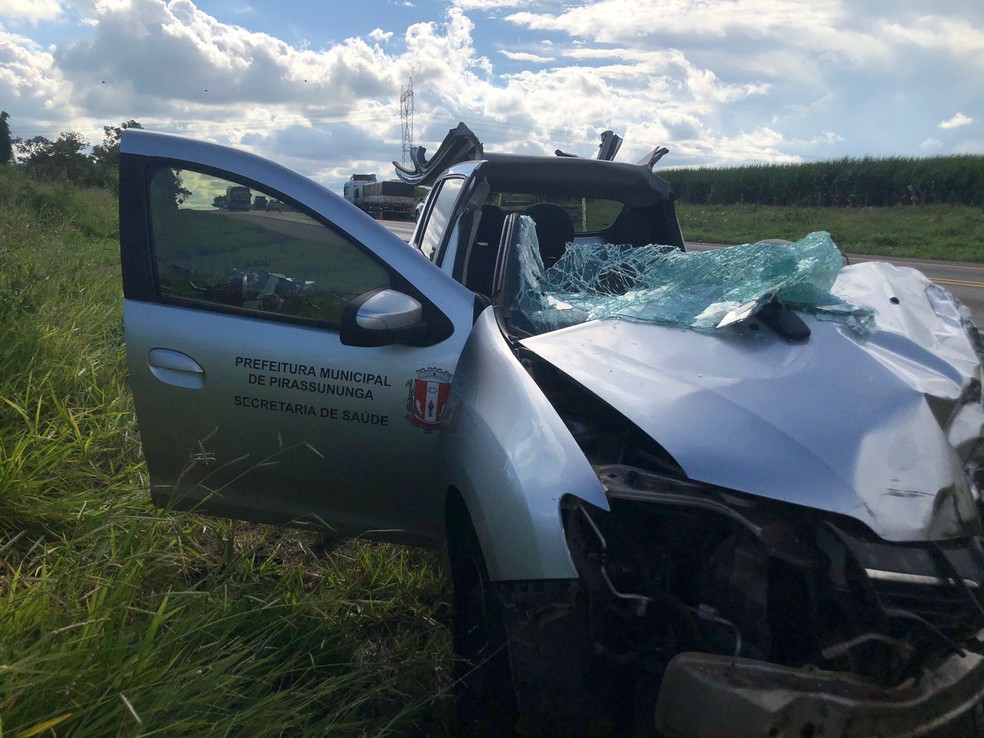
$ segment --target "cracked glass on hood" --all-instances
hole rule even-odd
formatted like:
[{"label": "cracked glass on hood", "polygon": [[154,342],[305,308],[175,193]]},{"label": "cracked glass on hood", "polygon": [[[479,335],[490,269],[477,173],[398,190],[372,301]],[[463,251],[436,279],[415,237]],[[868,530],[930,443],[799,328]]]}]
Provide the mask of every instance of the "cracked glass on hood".
[{"label": "cracked glass on hood", "polygon": [[698,330],[711,330],[745,319],[761,306],[774,300],[825,319],[844,320],[861,333],[869,330],[871,311],[848,304],[830,292],[844,259],[827,232],[814,232],[794,244],[757,243],[700,252],[683,252],[672,247],[656,245],[637,247],[616,244],[570,243],[561,258],[549,268],[543,267],[533,220],[522,215],[519,225],[519,238],[511,253],[512,289],[506,291],[515,322],[537,334],[597,319],[615,318],[675,325]]}]

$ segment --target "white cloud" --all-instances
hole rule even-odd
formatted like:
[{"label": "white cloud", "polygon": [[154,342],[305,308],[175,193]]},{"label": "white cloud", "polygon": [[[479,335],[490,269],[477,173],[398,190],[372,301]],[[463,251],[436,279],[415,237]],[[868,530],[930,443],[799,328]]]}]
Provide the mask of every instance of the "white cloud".
[{"label": "white cloud", "polygon": [[534,63],[547,63],[555,61],[555,57],[547,57],[525,52],[515,52],[504,50],[500,50],[500,54],[513,61],[524,61]]},{"label": "white cloud", "polygon": [[797,163],[803,160],[800,156],[787,153],[782,149],[792,143],[786,140],[782,134],[768,127],[760,127],[748,133],[742,132],[736,135],[727,135],[708,131],[698,139],[676,142],[669,145],[670,155],[664,162],[668,165],[678,166],[692,163],[710,166],[735,166],[747,163]]},{"label": "white cloud", "polygon": [[[861,5],[843,0],[610,0],[592,0],[555,13],[523,11],[508,15],[505,20],[532,30],[559,32],[577,39],[609,44],[685,45],[694,46],[697,39],[718,39],[717,48],[737,67],[762,66],[760,58],[788,48],[797,51],[794,65],[769,64],[776,77],[808,70],[814,73],[835,64],[855,75],[859,66],[889,67],[894,64],[912,63],[906,56],[914,46],[949,56],[971,57],[979,72],[984,73],[984,25],[964,18],[925,14],[912,17],[895,3],[863,15]],[[712,55],[714,48],[698,41]]]},{"label": "white cloud", "polygon": [[564,56],[579,62],[596,62],[609,59],[616,60],[614,64],[585,67],[593,73],[613,79],[620,79],[630,84],[634,81],[647,80],[649,91],[658,91],[665,96],[684,89],[691,92],[695,101],[724,103],[736,101],[752,95],[761,95],[769,93],[769,84],[760,82],[732,84],[722,82],[712,70],[699,67],[689,61],[684,53],[676,49],[654,51],[626,48],[576,48],[564,52]]},{"label": "white cloud", "polygon": [[106,108],[112,97],[118,107],[141,109],[149,105],[170,108],[176,115],[199,108],[214,110],[220,119],[222,106],[295,105],[324,115],[343,116],[357,106],[359,100],[385,95],[394,83],[390,66],[382,63],[386,55],[359,39],[349,39],[324,50],[297,49],[272,36],[221,23],[195,7],[189,0],[174,0],[166,5],[158,0],[133,0],[132,7],[115,7],[100,11],[92,37],[73,40],[59,46],[55,56],[62,73],[75,84],[77,93],[89,106]]},{"label": "white cloud", "polygon": [[953,152],[959,154],[984,154],[984,139],[970,139],[962,142],[955,146]]},{"label": "white cloud", "polygon": [[732,33],[743,33],[759,38],[774,34],[830,26],[840,14],[839,3],[828,0],[805,0],[795,3],[772,0],[620,0],[596,0],[577,6],[571,7],[558,14],[523,12],[508,15],[507,20],[533,29],[559,31],[572,35],[608,43],[620,43],[633,39],[657,35],[690,34],[719,37]]},{"label": "white cloud", "polygon": [[924,151],[936,151],[942,148],[942,142],[934,138],[928,138],[919,143],[919,148]]},{"label": "white cloud", "polygon": [[[105,13],[123,11],[132,8],[134,4],[134,0],[89,0],[90,9],[98,15]],[[84,0],[80,5],[85,5]]]},{"label": "white cloud", "polygon": [[394,35],[393,32],[386,32],[379,28],[375,28],[367,35],[370,39],[378,43],[386,43],[390,41]]},{"label": "white cloud", "polygon": [[452,0],[452,5],[465,11],[478,10],[492,10],[496,9],[524,7],[529,5],[529,0]]},{"label": "white cloud", "polygon": [[906,25],[894,22],[886,22],[883,27],[883,31],[890,39],[928,49],[947,52],[963,56],[977,56],[979,60],[984,53],[984,26],[975,24],[965,19],[933,15],[926,15],[918,18],[910,24]]},{"label": "white cloud", "polygon": [[973,119],[959,112],[952,117],[939,123],[937,128],[944,129],[952,129],[968,125],[972,123]]},{"label": "white cloud", "polygon": [[0,18],[7,18],[32,22],[57,19],[63,13],[60,0],[0,0]]},{"label": "white cloud", "polygon": [[0,26],[0,101],[14,119],[11,124],[14,128],[25,120],[29,122],[73,112],[69,101],[70,87],[66,85],[55,65],[53,56],[29,38],[7,32]]}]

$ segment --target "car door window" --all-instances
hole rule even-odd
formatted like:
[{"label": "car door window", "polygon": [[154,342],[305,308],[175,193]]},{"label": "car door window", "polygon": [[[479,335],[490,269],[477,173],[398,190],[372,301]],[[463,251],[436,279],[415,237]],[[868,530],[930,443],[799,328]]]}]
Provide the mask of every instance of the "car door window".
[{"label": "car door window", "polygon": [[338,324],[345,304],[369,290],[391,287],[391,273],[371,255],[343,235],[302,212],[285,205],[277,194],[200,171],[165,166],[157,169],[150,177],[151,234],[160,296],[224,310],[240,310],[265,317],[308,320]]},{"label": "car door window", "polygon": [[430,211],[420,243],[420,248],[425,257],[433,261],[438,253],[442,238],[448,231],[449,219],[454,211],[454,207],[465,181],[463,178],[452,178],[444,181],[441,185],[435,201]]}]

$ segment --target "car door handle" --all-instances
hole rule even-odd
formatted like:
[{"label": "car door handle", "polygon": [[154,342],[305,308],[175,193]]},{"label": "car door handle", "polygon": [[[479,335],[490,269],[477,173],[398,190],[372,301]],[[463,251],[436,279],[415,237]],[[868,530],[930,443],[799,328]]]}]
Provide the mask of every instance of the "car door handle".
[{"label": "car door handle", "polygon": [[148,355],[148,363],[151,373],[158,379],[166,383],[189,389],[203,389],[205,382],[205,371],[195,360],[183,353],[168,349],[156,348],[151,350]]}]

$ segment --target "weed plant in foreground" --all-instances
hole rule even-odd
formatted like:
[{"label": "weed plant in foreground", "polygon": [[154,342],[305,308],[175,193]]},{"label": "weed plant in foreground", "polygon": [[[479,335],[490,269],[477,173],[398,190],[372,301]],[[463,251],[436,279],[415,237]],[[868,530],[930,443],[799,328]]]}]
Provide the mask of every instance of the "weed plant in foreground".
[{"label": "weed plant in foreground", "polygon": [[349,541],[330,549],[316,534],[221,521],[151,508],[130,396],[125,382],[115,200],[109,193],[33,183],[14,167],[0,167],[0,736],[394,735],[446,735],[450,660],[444,580],[435,555],[413,549]]}]

